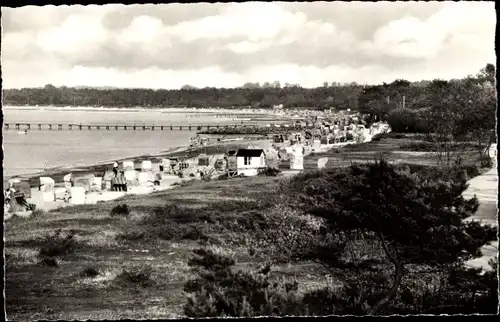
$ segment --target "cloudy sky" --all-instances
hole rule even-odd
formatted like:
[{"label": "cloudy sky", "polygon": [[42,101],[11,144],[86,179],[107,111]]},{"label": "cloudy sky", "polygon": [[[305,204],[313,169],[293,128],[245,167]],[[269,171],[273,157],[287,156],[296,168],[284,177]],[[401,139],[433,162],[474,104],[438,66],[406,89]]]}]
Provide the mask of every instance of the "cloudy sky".
[{"label": "cloudy sky", "polygon": [[372,3],[350,2],[279,3],[261,2],[249,2],[234,4],[195,4],[79,6],[2,8],[2,56],[3,88],[38,87],[49,83],[58,86],[100,86],[158,88],[179,88],[186,84],[201,87],[236,87],[248,82],[266,82],[297,83],[305,87],[319,86],[324,82],[353,82],[372,84],[402,78],[410,80],[458,78],[475,73],[487,63],[495,63],[494,40],[496,20],[494,2],[378,2]]}]

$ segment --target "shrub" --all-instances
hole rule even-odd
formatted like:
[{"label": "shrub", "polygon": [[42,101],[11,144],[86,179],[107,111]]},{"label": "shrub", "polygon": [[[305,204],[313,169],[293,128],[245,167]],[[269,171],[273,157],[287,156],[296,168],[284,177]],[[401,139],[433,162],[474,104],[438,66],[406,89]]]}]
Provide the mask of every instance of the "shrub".
[{"label": "shrub", "polygon": [[93,278],[99,275],[99,269],[95,267],[91,266],[87,266],[81,273],[81,276],[85,277],[89,277]]},{"label": "shrub", "polygon": [[253,237],[249,241],[250,247],[259,250],[259,253],[269,256],[277,262],[288,262],[295,259],[299,259],[313,247],[316,242],[321,239],[320,234],[320,230],[323,225],[323,220],[310,216],[304,215],[298,210],[285,205],[277,205],[261,215],[262,217],[259,221],[249,216],[249,219],[255,226],[252,233]]},{"label": "shrub", "polygon": [[[310,315],[323,316],[333,314],[346,314],[361,315],[367,312],[367,299],[358,297],[353,286],[348,285],[337,290],[328,287],[307,292],[302,296],[298,293],[299,285],[296,280],[275,280],[271,279],[272,267],[269,262],[257,270],[251,271],[233,270],[234,260],[223,255],[217,254],[210,250],[202,249],[196,249],[194,257],[189,260],[188,265],[192,267],[196,274],[196,278],[185,283],[184,290],[188,294],[187,302],[184,306],[184,312],[189,317],[205,317],[228,316],[238,317],[247,316],[259,316]],[[368,281],[366,290],[370,296],[379,296],[373,290],[373,285],[380,283],[388,284],[386,279],[378,281]]]},{"label": "shrub", "polygon": [[154,284],[151,278],[152,271],[152,267],[148,265],[145,265],[141,267],[134,267],[128,270],[124,269],[116,278],[123,283],[137,285],[139,285],[143,287],[150,286]]},{"label": "shrub", "polygon": [[480,160],[481,167],[485,168],[490,168],[492,166],[493,162],[491,157],[487,156],[483,156]]},{"label": "shrub", "polygon": [[58,265],[56,259],[52,258],[43,258],[39,263],[39,265],[46,267],[58,267]]},{"label": "shrub", "polygon": [[45,211],[41,209],[34,209],[30,217],[33,218],[39,217],[45,215]]},{"label": "shrub", "polygon": [[110,214],[111,216],[120,215],[127,216],[129,215],[131,211],[127,204],[122,204],[116,206],[111,209]]},{"label": "shrub", "polygon": [[46,256],[50,257],[66,255],[73,253],[77,249],[77,244],[73,237],[74,237],[73,233],[71,232],[64,238],[61,237],[61,228],[55,232],[55,235],[50,235],[46,237],[41,248],[40,248],[39,252],[41,256]]},{"label": "shrub", "polygon": [[472,164],[468,164],[470,165],[465,165],[460,167],[460,168],[455,170],[455,172],[458,172],[460,170],[465,170],[469,179],[471,179],[479,175],[480,173],[480,172],[476,165]]},{"label": "shrub", "polygon": [[263,176],[277,176],[281,171],[279,169],[271,167],[267,167],[264,169],[259,171],[258,175]]},{"label": "shrub", "polygon": [[136,241],[144,239],[147,235],[145,231],[143,230],[131,230],[133,231],[128,231],[117,235],[116,238],[119,240]]},{"label": "shrub", "polygon": [[238,317],[247,316],[263,316],[300,315],[298,303],[300,299],[297,293],[297,284],[291,283],[281,284],[277,282],[271,283],[269,276],[271,269],[270,264],[255,272],[232,271],[231,267],[236,263],[230,258],[217,254],[210,250],[199,249],[194,251],[195,257],[191,258],[188,263],[197,273],[198,277],[185,283],[184,290],[188,293],[187,302],[184,307],[185,314],[189,317],[205,317],[228,316]]},{"label": "shrub", "polygon": [[424,119],[419,111],[417,111],[406,109],[397,109],[390,112],[388,116],[387,121],[391,128],[393,132],[410,133],[427,133],[429,130]]},{"label": "shrub", "polygon": [[158,207],[154,209],[152,214],[143,221],[141,229],[129,231],[121,234],[118,238],[125,240],[136,240],[146,238],[160,238],[164,240],[180,240],[184,239],[191,240],[206,241],[209,239],[205,233],[205,222],[214,222],[209,214],[207,214],[204,209],[191,209],[186,207],[174,205],[167,205],[163,207]]},{"label": "shrub", "polygon": [[379,133],[375,135],[372,137],[372,141],[379,141],[384,138],[398,139],[402,139],[406,137],[404,134],[395,132],[391,132],[387,133]]},{"label": "shrub", "polygon": [[185,228],[184,232],[182,232],[182,239],[191,240],[208,241],[208,236],[204,233],[203,228],[194,225],[190,225]]}]

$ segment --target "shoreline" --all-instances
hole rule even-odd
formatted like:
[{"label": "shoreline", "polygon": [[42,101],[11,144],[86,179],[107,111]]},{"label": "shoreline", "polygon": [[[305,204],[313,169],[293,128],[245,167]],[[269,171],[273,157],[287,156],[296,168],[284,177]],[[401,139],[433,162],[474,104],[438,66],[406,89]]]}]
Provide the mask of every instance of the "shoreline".
[{"label": "shoreline", "polygon": [[102,111],[133,112],[155,112],[188,113],[213,114],[216,113],[239,114],[266,115],[275,115],[276,113],[271,109],[261,109],[257,110],[245,108],[231,109],[208,108],[182,107],[153,107],[149,108],[143,107],[106,107],[102,106],[98,107],[86,106],[55,106],[51,105],[35,106],[2,106],[2,109],[7,110],[28,110],[51,111]]},{"label": "shoreline", "polygon": [[[191,150],[188,145],[177,146],[168,149],[153,153],[141,154],[110,160],[104,160],[92,163],[79,165],[65,165],[49,168],[39,172],[9,176],[4,178],[4,182],[11,178],[19,178],[30,183],[30,185],[35,185],[38,179],[45,176],[50,177],[55,180],[56,184],[63,179],[64,175],[70,173],[84,175],[84,174],[104,172],[111,169],[113,163],[117,161],[120,163],[126,161],[132,161],[136,163],[146,159],[156,163],[160,158],[177,157],[183,157],[188,153],[194,155],[206,153],[208,155],[218,154],[223,153],[228,150],[234,149],[244,145],[249,145],[268,140],[256,139],[244,139],[240,140],[223,141],[208,145],[197,147]],[[221,148],[225,151],[217,151]]]},{"label": "shoreline", "polygon": [[4,180],[11,178],[20,178],[31,182],[36,179],[46,176],[55,178],[69,173],[78,173],[82,174],[86,173],[103,171],[101,169],[112,166],[112,164],[116,161],[120,162],[147,158],[154,159],[173,156],[178,153],[186,152],[189,148],[188,146],[178,146],[155,153],[149,154],[140,154],[122,158],[107,160],[103,160],[92,163],[73,165],[64,165],[48,168],[38,172],[22,174],[17,174],[6,177]]}]

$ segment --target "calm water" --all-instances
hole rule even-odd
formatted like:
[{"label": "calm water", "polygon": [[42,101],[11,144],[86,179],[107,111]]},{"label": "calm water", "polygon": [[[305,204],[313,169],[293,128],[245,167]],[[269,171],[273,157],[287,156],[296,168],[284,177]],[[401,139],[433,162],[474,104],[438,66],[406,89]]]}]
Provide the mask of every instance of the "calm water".
[{"label": "calm water", "polygon": [[[71,165],[79,166],[90,165],[103,161],[118,159],[150,153],[157,153],[173,147],[189,145],[189,137],[194,136],[196,131],[181,131],[139,130],[135,131],[113,130],[61,130],[45,130],[31,129],[26,136],[23,131],[12,129],[3,131],[4,167],[4,177],[21,174],[33,173],[48,168]],[[232,119],[217,118],[212,115],[195,117],[180,113],[164,113],[152,111],[143,112],[61,111],[17,110],[3,109],[4,122],[76,123],[89,124],[95,123],[130,124],[194,124],[198,123],[223,124],[231,124],[236,122]]]}]

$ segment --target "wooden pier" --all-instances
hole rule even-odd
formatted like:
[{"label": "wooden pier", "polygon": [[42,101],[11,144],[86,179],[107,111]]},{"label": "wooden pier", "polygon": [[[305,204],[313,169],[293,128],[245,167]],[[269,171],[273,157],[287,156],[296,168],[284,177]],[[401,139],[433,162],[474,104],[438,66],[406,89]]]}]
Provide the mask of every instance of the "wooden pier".
[{"label": "wooden pier", "polygon": [[195,130],[199,131],[204,130],[208,130],[212,128],[225,128],[258,127],[263,127],[253,124],[184,124],[186,125],[172,124],[159,125],[157,124],[85,124],[63,123],[56,123],[10,122],[4,124],[4,130],[14,129],[17,130],[30,130],[34,129],[43,130],[92,130],[103,130],[107,131],[114,130],[114,131],[121,130],[130,130],[135,131],[139,130],[144,131],[148,130],[153,131],[157,130],[161,131],[174,130],[186,130],[191,131]]}]

